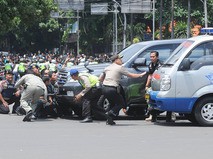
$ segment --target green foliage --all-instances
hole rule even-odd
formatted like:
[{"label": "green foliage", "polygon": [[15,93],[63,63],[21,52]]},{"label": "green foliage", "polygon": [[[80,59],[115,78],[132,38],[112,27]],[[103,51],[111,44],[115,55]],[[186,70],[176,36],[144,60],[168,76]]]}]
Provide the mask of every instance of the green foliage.
[{"label": "green foliage", "polygon": [[180,22],[182,21],[178,22],[177,23],[174,29],[175,38],[187,38],[187,23],[185,22]]},{"label": "green foliage", "polygon": [[[72,18],[56,19],[50,18],[50,11],[57,11],[57,7],[53,2],[53,0],[0,0],[0,50],[3,45],[4,41],[10,41],[10,46],[14,46],[14,49],[35,50],[46,48],[60,47],[60,46],[65,44],[70,35],[71,25],[77,20]],[[106,15],[90,15],[90,3],[99,2],[101,1],[88,0],[85,4],[85,10],[80,13],[80,23],[79,27],[80,39],[80,49],[84,52],[91,52],[104,51],[109,52],[112,47],[113,35],[113,13],[111,12]],[[131,18],[130,14],[127,14],[127,26],[126,35],[127,43],[131,43],[133,39],[130,38],[136,37],[142,42],[145,28],[148,24],[152,28],[152,13],[148,14],[133,14],[133,26],[130,25]],[[177,23],[174,29],[175,38],[179,38],[186,37],[186,33],[188,13],[188,0],[174,0],[174,18]],[[191,0],[191,26],[198,24],[204,27],[204,7],[201,0]],[[163,9],[162,25],[167,27],[163,32],[163,39],[166,39],[170,38],[171,34],[168,30],[171,19],[171,0],[163,0]],[[122,43],[123,37],[123,14],[119,13],[118,16],[118,43]],[[208,8],[208,25],[213,27],[213,0],[207,0]],[[156,24],[156,36],[159,37],[160,6],[160,0],[156,1],[156,18],[155,16]],[[71,11],[69,12],[59,12],[67,17],[74,17],[77,15]],[[109,3],[107,4],[112,7],[113,3],[111,0],[104,0]],[[75,48],[76,43],[72,43],[73,47]],[[122,1],[118,0],[119,4]]]}]

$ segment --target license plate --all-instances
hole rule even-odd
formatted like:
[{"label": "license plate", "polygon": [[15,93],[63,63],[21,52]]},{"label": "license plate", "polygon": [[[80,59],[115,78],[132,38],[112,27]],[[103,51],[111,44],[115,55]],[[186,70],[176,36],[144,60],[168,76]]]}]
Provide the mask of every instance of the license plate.
[{"label": "license plate", "polygon": [[148,100],[150,99],[150,95],[149,94],[145,94],[145,99]]},{"label": "license plate", "polygon": [[74,96],[74,92],[72,91],[67,91],[67,96],[72,96],[73,97]]}]

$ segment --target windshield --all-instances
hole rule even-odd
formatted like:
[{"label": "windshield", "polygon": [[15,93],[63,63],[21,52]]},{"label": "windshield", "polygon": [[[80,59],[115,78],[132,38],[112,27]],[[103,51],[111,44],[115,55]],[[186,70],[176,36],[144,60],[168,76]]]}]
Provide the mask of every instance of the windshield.
[{"label": "windshield", "polygon": [[144,45],[138,44],[134,44],[130,46],[120,52],[119,55],[120,56],[122,57],[122,62],[125,63],[130,59],[131,59],[131,58],[133,55],[144,47],[146,46]]},{"label": "windshield", "polygon": [[164,64],[167,65],[171,65],[175,64],[175,63],[179,58],[185,51],[187,49],[194,43],[194,41],[188,40],[182,43],[181,44],[181,45],[177,47],[168,59],[169,60],[166,60]]}]

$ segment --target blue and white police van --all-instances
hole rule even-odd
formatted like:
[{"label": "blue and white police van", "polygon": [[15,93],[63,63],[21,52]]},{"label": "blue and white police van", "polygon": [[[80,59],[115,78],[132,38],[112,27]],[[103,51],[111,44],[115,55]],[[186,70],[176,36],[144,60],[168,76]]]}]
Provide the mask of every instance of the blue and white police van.
[{"label": "blue and white police van", "polygon": [[183,113],[190,121],[195,122],[201,125],[206,126],[213,126],[213,28],[205,28],[201,30],[201,33],[206,34],[195,37],[190,38],[181,44],[165,62],[164,65],[154,72],[151,84],[152,87],[150,93],[150,105],[156,109],[166,111],[170,111],[179,113]]}]

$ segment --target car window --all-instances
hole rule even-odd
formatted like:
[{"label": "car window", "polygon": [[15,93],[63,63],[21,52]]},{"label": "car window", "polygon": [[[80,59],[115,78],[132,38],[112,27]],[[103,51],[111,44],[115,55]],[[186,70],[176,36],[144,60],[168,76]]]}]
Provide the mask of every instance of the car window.
[{"label": "car window", "polygon": [[141,58],[145,58],[147,62],[146,61],[147,66],[151,61],[150,60],[150,52],[153,51],[158,51],[159,53],[159,58],[161,62],[164,62],[171,54],[174,50],[180,43],[175,43],[177,44],[166,44],[154,46],[151,47],[142,52],[139,56]]},{"label": "car window", "polygon": [[136,53],[144,47],[145,47],[145,45],[137,44],[132,44],[132,45],[121,51],[119,54],[122,58],[122,62],[125,63],[130,59],[131,59],[131,58],[134,54],[135,53]]}]

